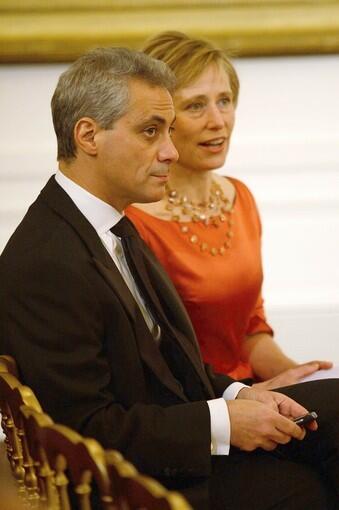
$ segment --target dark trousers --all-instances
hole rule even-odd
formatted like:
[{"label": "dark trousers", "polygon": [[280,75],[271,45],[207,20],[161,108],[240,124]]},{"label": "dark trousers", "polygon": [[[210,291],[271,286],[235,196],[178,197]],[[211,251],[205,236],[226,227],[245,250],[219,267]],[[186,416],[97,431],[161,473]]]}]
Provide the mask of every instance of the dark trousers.
[{"label": "dark trousers", "polygon": [[317,411],[319,428],[317,432],[307,432],[306,438],[302,442],[293,440],[287,445],[279,447],[273,452],[258,450],[248,453],[232,448],[229,456],[217,456],[212,459],[212,474],[208,480],[196,480],[178,487],[189,500],[195,510],[308,510],[339,510],[339,378],[306,383],[280,389],[279,391],[293,398],[310,410]]}]

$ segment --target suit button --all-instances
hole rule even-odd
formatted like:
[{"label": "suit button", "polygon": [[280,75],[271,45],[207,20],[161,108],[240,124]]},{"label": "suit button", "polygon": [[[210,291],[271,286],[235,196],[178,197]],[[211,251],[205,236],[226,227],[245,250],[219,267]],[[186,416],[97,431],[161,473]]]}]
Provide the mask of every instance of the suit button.
[{"label": "suit button", "polygon": [[158,324],[154,324],[152,331],[152,333],[154,340],[159,341],[160,341],[161,337],[161,329],[159,325]]},{"label": "suit button", "polygon": [[183,388],[182,384],[178,381],[176,381],[177,385],[181,392],[182,391],[183,393]]}]

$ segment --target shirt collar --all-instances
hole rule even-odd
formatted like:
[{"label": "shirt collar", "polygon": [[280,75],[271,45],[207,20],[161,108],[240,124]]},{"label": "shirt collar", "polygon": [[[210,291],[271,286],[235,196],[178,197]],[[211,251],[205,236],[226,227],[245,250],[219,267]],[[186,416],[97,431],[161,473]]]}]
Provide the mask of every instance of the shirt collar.
[{"label": "shirt collar", "polygon": [[67,177],[58,169],[55,176],[56,181],[69,196],[81,212],[92,225],[99,235],[108,231],[122,218],[122,214],[110,205],[92,194]]}]

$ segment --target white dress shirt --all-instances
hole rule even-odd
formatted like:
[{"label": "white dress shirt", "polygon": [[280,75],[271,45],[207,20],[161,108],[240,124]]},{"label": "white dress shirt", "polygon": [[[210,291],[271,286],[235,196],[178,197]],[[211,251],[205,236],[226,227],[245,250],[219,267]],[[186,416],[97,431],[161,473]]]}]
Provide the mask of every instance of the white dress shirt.
[{"label": "white dress shirt", "polygon": [[[129,269],[123,250],[120,238],[114,235],[110,229],[123,217],[115,208],[93,195],[64,175],[61,171],[57,171],[55,178],[57,182],[69,196],[81,212],[93,227],[112,258],[125,282],[135,299],[141,311],[148,328],[152,331],[155,324],[152,315],[150,313]],[[225,391],[222,398],[215,399],[207,401],[209,407],[211,423],[211,451],[212,455],[228,455],[230,447],[230,420],[226,401],[235,399],[238,393],[245,385],[236,381],[228,387]]]},{"label": "white dress shirt", "polygon": [[115,235],[109,230],[119,222],[122,217],[121,213],[107,203],[96,197],[67,177],[59,170],[55,177],[56,181],[70,197],[80,211],[94,228],[112,258],[130,291],[138,304],[148,328],[153,331],[154,325],[154,321],[142,297],[132,276],[126,260],[120,238]]}]

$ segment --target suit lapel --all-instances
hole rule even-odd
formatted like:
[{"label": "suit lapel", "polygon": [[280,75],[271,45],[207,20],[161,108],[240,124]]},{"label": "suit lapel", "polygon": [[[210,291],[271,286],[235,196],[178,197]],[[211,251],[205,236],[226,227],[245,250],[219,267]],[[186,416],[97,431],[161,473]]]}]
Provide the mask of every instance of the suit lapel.
[{"label": "suit lapel", "polygon": [[[174,286],[162,267],[140,238],[140,243],[148,273],[153,284],[152,288],[154,288],[153,293],[156,297],[156,302],[167,326],[172,333],[174,341],[177,341],[184,352],[193,365],[196,371],[212,398],[214,397],[214,391],[205,371],[200,352],[192,325],[182,302]],[[167,307],[167,311],[173,315],[173,321],[168,320],[168,316],[164,311],[165,302]],[[162,296],[164,305],[159,301],[158,296]],[[173,326],[175,323],[177,327]]]},{"label": "suit lapel", "polygon": [[143,360],[163,384],[183,400],[187,402],[187,399],[174,380],[173,375],[160,352],[158,347],[147,326],[140,311],[139,307],[122,278],[117,268],[111,268],[105,267],[99,260],[94,259],[95,265],[106,281],[112,288],[119,297],[131,318],[135,326],[136,334],[136,341],[138,345],[140,355]]},{"label": "suit lapel", "polygon": [[102,261],[94,257],[93,256],[93,261],[97,269],[101,274],[105,280],[118,296],[127,312],[132,320],[135,320],[136,314],[139,308],[134,298],[128,288],[119,271],[114,263],[109,265],[105,265]]},{"label": "suit lapel", "polygon": [[114,262],[109,254],[92,226],[78,209],[70,198],[52,177],[40,194],[41,199],[45,201],[56,213],[69,223],[83,242],[93,259],[93,264],[120,300],[135,327],[136,333],[136,339],[139,349],[140,356],[162,383],[164,385],[181,399],[186,402],[188,400],[178,385],[159,350],[158,346],[152,336],[142,316],[140,309],[122,277]]}]

